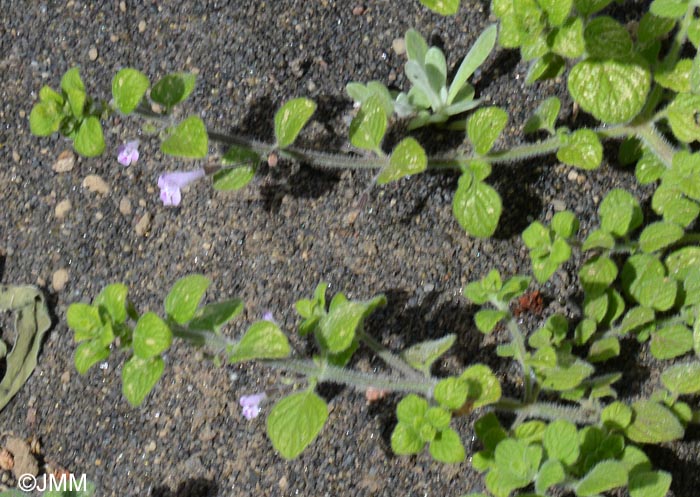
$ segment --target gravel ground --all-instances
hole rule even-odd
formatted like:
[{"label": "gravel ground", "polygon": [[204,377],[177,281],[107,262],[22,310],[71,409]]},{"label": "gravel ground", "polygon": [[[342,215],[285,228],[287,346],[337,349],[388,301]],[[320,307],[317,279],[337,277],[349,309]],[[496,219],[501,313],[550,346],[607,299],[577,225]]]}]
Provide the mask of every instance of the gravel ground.
[{"label": "gravel ground", "polygon": [[[302,138],[309,146],[343,149],[351,103],[343,93],[346,82],[377,79],[404,88],[403,59],[391,46],[411,26],[447,51],[449,67],[454,67],[489,21],[487,2],[467,1],[457,16],[447,19],[429,14],[416,0],[304,0],[169,2],[0,2],[2,101],[0,109],[0,283],[35,284],[46,290],[56,319],[32,378],[0,415],[0,432],[39,439],[45,460],[96,482],[99,496],[205,496],[262,495],[455,496],[482,489],[481,479],[468,465],[438,465],[426,453],[409,459],[392,456],[388,443],[397,397],[367,406],[363,394],[340,388],[323,389],[331,407],[328,423],[319,437],[296,461],[286,461],[276,455],[264,433],[264,415],[249,423],[240,415],[237,396],[281,385],[276,374],[254,364],[216,368],[181,343],[167,354],[166,374],[141,408],[132,409],[120,395],[121,354],[80,377],[71,365],[74,345],[63,316],[70,302],[91,300],[108,282],[125,281],[138,308],[159,310],[168,287],[180,277],[199,271],[213,279],[209,300],[239,297],[246,301],[245,315],[226,331],[234,337],[268,309],[290,334],[297,322],[292,303],[310,294],[321,279],[355,299],[386,293],[390,305],[369,320],[368,330],[393,349],[455,331],[459,343],[438,368],[443,372],[455,371],[475,361],[488,362],[506,379],[513,371],[495,360],[493,340],[484,339],[471,324],[474,310],[461,295],[461,287],[495,267],[505,275],[528,271],[527,256],[517,236],[531,219],[547,219],[564,207],[577,212],[586,231],[595,221],[596,204],[612,186],[635,188],[631,173],[606,166],[594,173],[572,170],[550,158],[498,167],[490,181],[504,197],[505,215],[494,240],[468,239],[453,218],[450,207],[457,177],[431,174],[370,190],[358,218],[350,222],[359,198],[372,180],[363,172],[330,173],[288,163],[262,169],[252,184],[240,193],[219,193],[203,181],[188,189],[179,208],[163,208],[154,181],[162,171],[194,166],[161,154],[156,141],[143,136],[139,163],[126,169],[116,162],[116,145],[137,137],[138,121],[115,119],[106,124],[107,154],[97,159],[76,158],[71,171],[55,172],[52,168],[69,143],[59,137],[36,139],[29,134],[28,115],[42,85],[58,87],[62,73],[78,63],[89,93],[109,96],[111,76],[121,67],[138,67],[154,81],[170,71],[198,71],[198,85],[184,111],[199,112],[210,127],[269,139],[274,109],[293,96],[310,96],[320,103],[314,122]],[[562,81],[527,88],[523,81],[527,68],[514,53],[500,52],[488,60],[476,82],[480,96],[507,107],[512,116],[503,144],[517,142],[524,120],[542,97],[556,94]],[[693,497],[699,484],[697,433],[652,452],[655,465],[674,472],[673,497]],[[547,314],[560,310],[576,316],[574,264],[543,287]],[[633,367],[637,356],[628,358],[626,393],[634,397],[654,387],[654,365],[642,347],[642,367]],[[384,365],[362,349],[354,366],[369,371]],[[82,185],[88,175],[99,175],[108,189],[100,193]],[[458,426],[469,451],[475,450],[469,418]],[[441,150],[440,141],[426,132],[418,136],[430,149]],[[576,118],[569,103],[562,114],[566,121]]]}]

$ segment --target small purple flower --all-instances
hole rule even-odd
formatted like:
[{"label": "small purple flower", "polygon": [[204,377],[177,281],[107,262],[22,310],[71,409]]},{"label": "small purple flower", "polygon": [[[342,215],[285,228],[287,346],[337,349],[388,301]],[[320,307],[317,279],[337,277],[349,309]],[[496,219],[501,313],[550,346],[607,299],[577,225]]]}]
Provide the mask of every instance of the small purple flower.
[{"label": "small purple flower", "polygon": [[242,414],[246,419],[251,420],[259,415],[261,409],[259,405],[266,397],[266,395],[263,391],[262,393],[255,394],[247,396],[241,396],[239,402],[242,408]]},{"label": "small purple flower", "polygon": [[126,143],[119,146],[117,151],[118,153],[118,162],[124,166],[128,166],[133,163],[136,163],[139,157],[139,153],[138,149],[139,141],[135,140]]},{"label": "small purple flower", "polygon": [[158,179],[157,185],[160,189],[160,198],[165,206],[179,206],[181,199],[181,189],[189,184],[205,175],[204,168],[191,171],[178,171],[161,174]]},{"label": "small purple flower", "polygon": [[273,315],[271,311],[265,311],[262,316],[262,320],[271,322],[276,324],[276,320],[275,320]]}]

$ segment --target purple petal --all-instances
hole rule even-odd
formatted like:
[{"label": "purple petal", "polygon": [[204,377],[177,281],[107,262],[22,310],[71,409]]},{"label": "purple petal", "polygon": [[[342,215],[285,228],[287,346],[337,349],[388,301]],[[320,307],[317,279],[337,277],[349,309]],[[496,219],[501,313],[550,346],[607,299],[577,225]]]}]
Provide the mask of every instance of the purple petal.
[{"label": "purple petal", "polygon": [[269,321],[275,323],[277,323],[276,322],[273,315],[271,311],[266,311],[262,316],[262,320]]},{"label": "purple petal", "polygon": [[181,189],[190,183],[206,175],[203,169],[198,169],[191,171],[178,171],[161,174],[158,179],[157,185],[160,189],[160,198],[164,205],[169,206],[176,206],[180,204],[181,198]]},{"label": "purple petal", "polygon": [[265,392],[257,394],[246,396],[240,396],[239,403],[243,409],[242,410],[242,414],[246,419],[250,420],[258,416],[261,410],[260,404],[266,397]]},{"label": "purple petal", "polygon": [[139,156],[138,147],[140,141],[136,140],[125,143],[119,146],[117,151],[118,153],[118,162],[124,166],[128,166],[138,160]]}]

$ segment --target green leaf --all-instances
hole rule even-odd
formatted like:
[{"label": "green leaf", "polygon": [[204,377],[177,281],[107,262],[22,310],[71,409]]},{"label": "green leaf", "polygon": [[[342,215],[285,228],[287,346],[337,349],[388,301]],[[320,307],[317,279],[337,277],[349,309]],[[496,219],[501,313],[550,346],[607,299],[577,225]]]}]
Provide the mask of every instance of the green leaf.
[{"label": "green leaf", "polygon": [[150,96],[153,101],[170,108],[187,99],[194,89],[196,80],[196,74],[179,72],[169,74],[160,79],[152,88]]},{"label": "green leaf", "polygon": [[635,175],[639,184],[648,184],[660,179],[666,170],[666,166],[651,152],[645,149],[642,156],[637,163],[635,169]]},{"label": "green leaf", "polygon": [[205,124],[199,116],[190,116],[175,127],[161,145],[161,149],[163,153],[176,156],[188,158],[205,158],[208,152],[208,136]]},{"label": "green leaf", "polygon": [[[552,32],[554,36],[550,46],[553,52],[563,57],[574,59],[581,57],[584,53],[585,47],[584,31],[583,20],[579,17],[569,19],[557,29]],[[557,57],[551,60],[554,61],[562,57]],[[562,62],[562,69],[563,67],[563,59]]]},{"label": "green leaf", "polygon": [[655,40],[664,38],[675,26],[675,21],[671,19],[656,16],[650,12],[646,12],[642,17],[637,30],[637,37],[640,43],[647,43]]},{"label": "green leaf", "polygon": [[558,97],[549,97],[541,102],[533,114],[524,125],[524,133],[528,134],[536,132],[540,130],[545,130],[551,135],[555,134],[555,123],[561,107],[560,101]]},{"label": "green leaf", "polygon": [[[448,105],[453,103],[456,97],[467,81],[477,68],[481,66],[494,48],[497,36],[497,25],[493,24],[486,28],[481,34],[469,51],[463,60],[453,79],[448,92],[447,101]],[[454,1],[458,4],[458,0]]]},{"label": "green leaf", "polygon": [[315,102],[306,98],[296,98],[285,103],[278,111],[275,115],[274,120],[275,134],[278,147],[284,149],[293,143],[296,139],[298,135],[314,113],[317,107]]},{"label": "green leaf", "polygon": [[465,450],[458,433],[448,428],[439,432],[435,438],[430,442],[429,451],[433,458],[440,462],[453,464],[463,462],[465,458]]},{"label": "green leaf", "polygon": [[605,426],[611,429],[623,430],[629,426],[632,420],[633,411],[629,406],[619,401],[615,401],[604,408],[601,414],[601,420]]},{"label": "green leaf", "polygon": [[690,75],[693,64],[693,60],[689,59],[681,59],[671,68],[663,66],[657,70],[654,76],[655,81],[661,86],[672,90],[677,93],[686,93],[690,92]]},{"label": "green leaf", "polygon": [[596,133],[591,130],[585,129],[579,129],[570,135],[565,143],[561,146],[557,152],[557,158],[566,164],[578,167],[586,170],[590,170],[598,168],[602,160],[602,145]]},{"label": "green leaf", "polygon": [[448,377],[438,382],[434,389],[433,395],[436,401],[442,406],[451,410],[457,410],[463,406],[467,399],[468,390],[469,386],[466,381],[455,377]]},{"label": "green leaf", "polygon": [[638,254],[628,258],[623,267],[621,277],[622,285],[626,292],[644,306],[663,311],[670,309],[674,304],[678,288],[676,282],[666,277],[664,266],[656,257],[645,254]]},{"label": "green leaf", "polygon": [[655,15],[660,17],[678,19],[684,16],[687,10],[687,0],[655,0],[651,3],[650,12]]},{"label": "green leaf", "polygon": [[546,427],[543,438],[543,445],[547,453],[549,459],[554,459],[560,461],[568,466],[573,465],[578,459],[580,450],[577,430],[574,424],[565,420],[557,420],[552,422]]},{"label": "green leaf", "polygon": [[207,330],[218,333],[220,328],[242,312],[244,308],[243,302],[237,298],[217,303],[208,304],[198,308],[194,316],[188,323],[189,328],[195,330]]},{"label": "green leaf", "polygon": [[467,399],[473,402],[475,408],[479,408],[496,402],[501,399],[502,392],[500,382],[489,367],[483,364],[474,364],[469,367],[460,375],[460,380],[466,380],[469,388],[467,396]]},{"label": "green leaf", "polygon": [[202,275],[196,274],[180,278],[173,286],[166,298],[164,304],[166,314],[178,324],[184,324],[191,320],[195,315],[198,306],[211,282],[209,279]]},{"label": "green leaf", "polygon": [[423,449],[425,443],[416,430],[408,423],[400,422],[395,427],[391,437],[391,447],[393,452],[398,455],[408,455],[420,453]]},{"label": "green leaf", "polygon": [[551,26],[560,26],[568,17],[573,4],[573,0],[538,0],[539,4],[546,13]]},{"label": "green leaf", "polygon": [[84,157],[93,157],[101,155],[105,149],[105,143],[101,124],[98,118],[90,116],[81,123],[74,141],[74,149]]},{"label": "green leaf", "polygon": [[665,387],[677,395],[690,394],[694,394],[700,391],[700,362],[695,361],[673,365],[664,371],[661,376],[661,380]]},{"label": "green leaf", "polygon": [[617,278],[618,270],[617,265],[609,257],[601,256],[595,256],[586,262],[578,273],[580,281],[583,287],[585,292],[592,293],[597,293],[605,291]]},{"label": "green leaf", "polygon": [[112,83],[112,93],[114,101],[118,109],[123,113],[127,115],[134,111],[142,99],[150,85],[148,77],[138,70],[130,68],[123,68],[114,77]]},{"label": "green leaf", "polygon": [[567,360],[560,363],[559,358],[557,366],[548,368],[541,369],[539,373],[542,377],[541,383],[544,388],[557,391],[565,391],[576,387],[587,378],[593,374],[594,370],[593,366],[583,360],[567,358]]},{"label": "green leaf", "polygon": [[78,342],[96,337],[102,326],[102,322],[100,316],[98,308],[89,304],[81,303],[73,303],[68,308],[66,315],[67,325],[74,330],[74,340]]},{"label": "green leaf", "polygon": [[[700,207],[697,202],[684,197],[682,190],[678,185],[669,186],[664,181],[656,190],[652,198],[652,207],[657,214],[663,215],[664,220],[673,223],[678,224],[683,227],[687,227],[697,218],[700,213]],[[682,151],[675,154],[680,155]]]},{"label": "green leaf", "polygon": [[409,29],[404,36],[407,55],[409,60],[414,60],[418,62],[422,65],[424,64],[425,56],[428,50],[428,46],[425,40],[417,30],[413,29]]},{"label": "green leaf", "polygon": [[149,359],[144,359],[133,355],[124,365],[122,371],[122,375],[123,393],[129,403],[135,407],[141,404],[150,391],[151,391],[162,375],[164,370],[164,360],[160,357],[153,357]]},{"label": "green leaf", "polygon": [[382,102],[379,96],[375,95],[371,95],[368,99],[363,102],[358,113],[351,123],[349,133],[351,143],[356,147],[373,151],[381,151],[380,146],[385,134],[387,125],[387,116],[384,110]]},{"label": "green leaf", "polygon": [[601,221],[601,225],[602,229],[618,237],[623,237],[642,224],[643,216],[640,205],[634,197],[627,191],[618,188],[610,191],[600,205],[598,211]]},{"label": "green leaf", "polygon": [[48,136],[59,130],[60,125],[63,118],[63,114],[60,105],[53,101],[44,101],[34,105],[30,114],[30,131],[36,136]]},{"label": "green leaf", "polygon": [[126,305],[128,290],[127,286],[120,283],[107,285],[94,300],[94,305],[104,307],[107,311],[115,324],[120,324],[125,322],[127,316]]},{"label": "green leaf", "polygon": [[252,324],[233,350],[229,357],[230,362],[239,362],[257,359],[277,359],[287,357],[290,352],[290,348],[287,338],[277,325],[270,321],[259,321]]},{"label": "green leaf", "polygon": [[257,167],[257,163],[254,165],[248,165],[232,168],[223,168],[213,174],[213,184],[215,190],[224,191],[238,190],[245,187],[251,182],[255,175]]},{"label": "green leaf", "polygon": [[521,488],[529,484],[535,477],[537,468],[539,467],[539,458],[532,451],[536,446],[528,446],[525,442],[510,438],[506,438],[499,443],[495,450],[495,463],[502,484],[513,489]]},{"label": "green leaf", "polygon": [[607,16],[601,16],[593,19],[587,24],[584,33],[586,47],[589,57],[601,59],[615,59],[622,60],[629,57],[632,50],[632,41],[629,33],[625,27],[611,17]]},{"label": "green leaf", "polygon": [[328,418],[328,409],[324,400],[312,391],[306,391],[290,395],[278,402],[272,409],[267,420],[267,433],[275,449],[286,459],[292,459],[298,456],[316,437]]},{"label": "green leaf", "polygon": [[368,301],[360,302],[349,301],[345,300],[334,306],[336,300],[340,294],[337,294],[334,298],[330,308],[330,312],[321,318],[319,325],[320,337],[322,340],[322,345],[332,353],[339,353],[344,351],[349,348],[355,339],[356,331],[361,324],[364,318],[368,316],[375,308],[386,304],[386,299],[382,294]]},{"label": "green leaf", "polygon": [[449,334],[439,339],[424,341],[414,345],[405,350],[401,353],[401,357],[412,367],[423,372],[429,372],[432,364],[448,350],[454,343],[456,339],[456,334]]},{"label": "green leaf", "polygon": [[168,349],[172,342],[172,333],[170,329],[164,321],[159,316],[152,312],[147,312],[140,317],[133,332],[133,347],[135,356],[144,359],[148,359],[152,357],[157,356]]},{"label": "green leaf", "polygon": [[471,174],[462,174],[458,183],[458,187],[453,200],[453,213],[462,228],[470,235],[483,238],[490,237],[495,232],[502,210],[501,198],[493,188],[480,181],[472,181]]},{"label": "green leaf", "polygon": [[381,185],[400,179],[404,177],[422,172],[427,168],[427,157],[425,152],[417,140],[411,137],[406,137],[393,150],[388,165],[384,167],[377,178],[377,183]]},{"label": "green leaf", "polygon": [[666,407],[656,402],[648,400],[636,401],[632,406],[634,413],[634,419],[631,425],[627,427],[626,432],[627,437],[631,440],[638,443],[650,443],[657,444],[682,438],[684,434],[684,429],[677,417]]},{"label": "green leaf", "polygon": [[646,100],[651,84],[651,76],[648,70],[642,63],[630,60],[626,61],[585,59],[571,69],[568,79],[568,88],[575,102],[579,104],[582,109],[590,113],[599,120],[608,124],[615,124],[627,122],[637,115],[641,110]]},{"label": "green leaf", "polygon": [[74,67],[66,72],[62,78],[61,83],[62,90],[66,93],[70,107],[74,117],[77,119],[81,119],[83,115],[84,106],[87,98],[84,85],[80,76],[78,67]]},{"label": "green leaf", "polygon": [[650,350],[653,356],[658,359],[669,359],[680,356],[693,349],[693,334],[685,325],[679,324],[666,326],[653,333],[650,346]]},{"label": "green leaf", "polygon": [[645,227],[640,236],[639,240],[640,248],[645,252],[649,253],[657,251],[667,247],[673,244],[684,236],[684,230],[678,225],[662,221],[649,224]]},{"label": "green leaf", "polygon": [[95,364],[108,358],[110,354],[110,349],[104,346],[99,339],[93,339],[80,344],[75,350],[74,359],[74,364],[79,374],[84,374]]},{"label": "green leaf", "polygon": [[696,117],[700,104],[700,95],[683,93],[677,95],[666,109],[666,114],[673,133],[678,140],[689,143],[700,139],[700,124],[698,124]]},{"label": "green leaf", "polygon": [[535,489],[538,494],[545,495],[548,489],[553,486],[564,481],[565,477],[565,473],[564,468],[558,460],[553,460],[549,459],[543,464],[539,470],[535,482]]},{"label": "green leaf", "polygon": [[575,7],[582,16],[588,16],[603,9],[613,1],[611,0],[574,0]]},{"label": "green leaf", "polygon": [[626,468],[621,462],[614,460],[607,460],[597,463],[575,487],[576,495],[580,497],[587,497],[596,495],[609,490],[627,485],[628,481],[628,473]]},{"label": "green leaf", "polygon": [[511,300],[524,294],[531,281],[531,278],[526,276],[515,276],[510,278],[506,281],[498,292],[497,299],[503,302],[508,302]]},{"label": "green leaf", "polygon": [[414,394],[409,394],[400,401],[397,406],[397,418],[399,422],[411,424],[416,424],[415,422],[423,418],[428,409],[428,404],[426,400]]},{"label": "green leaf", "polygon": [[675,251],[668,255],[664,262],[668,270],[668,275],[678,281],[684,280],[687,276],[689,271],[694,267],[700,266],[700,247],[694,246],[688,246]]},{"label": "green leaf", "polygon": [[670,488],[672,480],[671,474],[664,471],[649,471],[647,472],[635,472],[630,474],[629,491],[631,497],[662,497],[666,496]]},{"label": "green leaf", "polygon": [[467,121],[467,136],[472,143],[477,154],[484,155],[492,148],[506,124],[508,119],[508,113],[499,107],[485,107],[479,109],[472,114]]},{"label": "green leaf", "polygon": [[500,321],[508,316],[508,312],[489,309],[478,310],[474,317],[475,323],[477,327],[482,333],[487,334],[491,333]]},{"label": "green leaf", "polygon": [[420,0],[421,4],[422,4],[433,11],[444,16],[456,14],[459,8],[460,0]]},{"label": "green leaf", "polygon": [[595,341],[591,345],[588,355],[588,361],[592,362],[592,363],[605,361],[611,358],[619,356],[620,352],[620,345],[619,340],[615,337],[606,337]]},{"label": "green leaf", "polygon": [[615,241],[613,237],[606,231],[599,229],[597,229],[590,232],[583,244],[582,249],[584,251],[601,248],[604,249],[611,249],[614,247]]}]

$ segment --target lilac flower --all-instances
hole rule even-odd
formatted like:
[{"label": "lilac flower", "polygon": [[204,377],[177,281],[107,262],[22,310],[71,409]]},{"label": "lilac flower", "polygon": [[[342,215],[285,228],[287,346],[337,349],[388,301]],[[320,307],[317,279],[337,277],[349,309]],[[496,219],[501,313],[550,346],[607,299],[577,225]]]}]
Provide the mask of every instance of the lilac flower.
[{"label": "lilac flower", "polygon": [[242,414],[246,419],[251,420],[259,415],[261,409],[259,405],[266,397],[266,395],[263,391],[262,393],[255,394],[247,396],[241,396],[239,402],[242,408]]},{"label": "lilac flower", "polygon": [[128,166],[133,163],[136,163],[139,157],[139,153],[138,149],[139,141],[135,140],[126,143],[119,146],[117,151],[118,153],[118,162],[124,166]]},{"label": "lilac flower", "polygon": [[265,311],[262,316],[262,320],[269,321],[276,324],[276,320],[275,320],[273,315],[271,311]]},{"label": "lilac flower", "polygon": [[161,174],[158,180],[157,184],[160,189],[160,197],[164,205],[169,206],[179,206],[181,199],[181,189],[189,184],[205,175],[204,168],[191,171],[178,171]]}]

